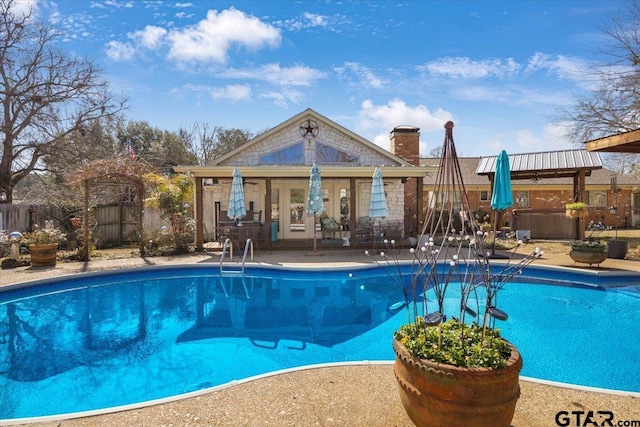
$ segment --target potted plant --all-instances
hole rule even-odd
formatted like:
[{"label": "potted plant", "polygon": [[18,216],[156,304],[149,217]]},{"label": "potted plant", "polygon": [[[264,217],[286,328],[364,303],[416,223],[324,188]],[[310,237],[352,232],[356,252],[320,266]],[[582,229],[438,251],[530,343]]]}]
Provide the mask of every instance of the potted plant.
[{"label": "potted plant", "polygon": [[606,251],[608,257],[615,259],[623,259],[626,257],[628,250],[628,241],[622,239],[618,239],[617,237],[608,241]]},{"label": "potted plant", "polygon": [[[376,255],[370,254],[373,260],[388,272],[389,281],[402,291],[408,321],[393,333],[393,348],[396,355],[394,371],[402,404],[412,421],[419,426],[476,427],[510,427],[520,393],[519,381],[522,359],[516,347],[500,335],[495,321],[507,320],[508,315],[498,307],[497,295],[500,289],[525,267],[544,254],[538,248],[518,261],[514,255],[522,244],[521,240],[504,264],[494,265],[491,261],[486,241],[488,233],[480,230],[479,219],[473,215],[463,182],[452,136],[453,123],[448,122],[443,155],[433,189],[435,203],[427,209],[422,235],[429,235],[427,244],[411,248],[412,257],[406,266],[399,260],[394,240],[385,242],[387,250]],[[455,230],[453,212],[463,212],[471,219],[464,230]]]},{"label": "potted plant", "polygon": [[[412,421],[419,426],[443,425],[452,426],[510,426],[519,394],[519,373],[522,367],[522,359],[516,347],[501,336],[495,325],[496,320],[507,320],[507,314],[496,306],[498,292],[511,278],[543,253],[538,247],[530,254],[515,263],[513,255],[498,272],[493,273],[487,257],[474,255],[486,253],[485,235],[474,223],[475,236],[455,232],[436,241],[433,237],[422,247],[412,248],[411,273],[403,274],[394,241],[385,241],[387,251],[376,255],[365,252],[377,263],[387,270],[397,286],[402,287],[407,313],[407,322],[394,332],[393,346],[396,357],[394,370],[402,403]],[[519,240],[518,248],[524,243]]]},{"label": "potted plant", "polygon": [[46,220],[44,229],[35,224],[34,231],[23,234],[23,241],[28,247],[31,257],[31,266],[54,266],[56,262],[57,249],[59,244],[65,242],[67,238],[65,233],[53,226],[53,220]]},{"label": "potted plant", "polygon": [[599,264],[607,258],[607,245],[602,241],[595,238],[587,238],[583,240],[572,241],[570,245],[571,246],[570,257],[576,262],[591,264]]},{"label": "potted plant", "polygon": [[567,217],[574,218],[578,218],[586,216],[588,213],[587,205],[583,202],[576,202],[570,203],[565,205],[566,212],[565,213]]}]

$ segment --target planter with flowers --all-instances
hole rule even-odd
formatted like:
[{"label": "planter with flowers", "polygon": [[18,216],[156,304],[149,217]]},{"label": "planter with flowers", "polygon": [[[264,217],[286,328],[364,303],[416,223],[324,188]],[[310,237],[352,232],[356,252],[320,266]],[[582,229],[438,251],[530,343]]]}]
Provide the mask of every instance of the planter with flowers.
[{"label": "planter with flowers", "polygon": [[571,250],[569,254],[570,256],[575,262],[586,263],[590,265],[595,264],[599,264],[607,258],[607,245],[601,240],[594,238],[585,238],[587,239],[571,242]]},{"label": "planter with flowers", "polygon": [[566,212],[565,210],[565,215],[570,218],[580,218],[588,215],[588,211],[586,203],[582,202],[576,202],[570,203],[565,206]]},{"label": "planter with flowers", "polygon": [[[371,257],[389,273],[389,278],[403,293],[407,310],[407,323],[394,332],[393,347],[396,357],[394,369],[401,401],[408,415],[417,426],[480,427],[510,427],[520,393],[519,376],[523,361],[516,347],[500,335],[494,324],[507,319],[508,315],[497,306],[497,293],[511,279],[544,253],[538,249],[516,261],[515,252],[522,246],[521,241],[506,262],[496,265],[489,261],[490,253],[485,242],[488,233],[481,231],[477,218],[472,216],[469,201],[462,180],[451,132],[453,124],[449,122],[440,167],[434,188],[435,200],[443,193],[460,203],[445,203],[428,209],[422,234],[431,236],[426,244],[410,249],[413,256],[409,266],[401,268],[394,241],[386,242],[387,251]],[[452,221],[454,210],[467,212],[471,219],[466,231],[456,231]]]},{"label": "planter with flowers", "polygon": [[66,234],[59,229],[54,227],[53,221],[47,220],[43,229],[38,226],[34,226],[34,231],[23,234],[23,241],[28,247],[31,257],[31,266],[37,267],[44,266],[55,266],[57,253],[58,245],[66,241]]}]

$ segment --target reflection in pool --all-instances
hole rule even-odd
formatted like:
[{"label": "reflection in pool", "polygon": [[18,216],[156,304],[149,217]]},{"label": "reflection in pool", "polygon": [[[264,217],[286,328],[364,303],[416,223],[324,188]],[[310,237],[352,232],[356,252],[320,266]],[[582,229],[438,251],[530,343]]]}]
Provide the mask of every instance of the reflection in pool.
[{"label": "reflection in pool", "polygon": [[[380,325],[403,308],[388,309],[403,298],[399,290],[388,286],[385,277],[372,277],[366,280],[350,278],[346,272],[322,274],[315,278],[292,272],[263,270],[259,275],[220,277],[215,269],[176,269],[78,279],[0,294],[0,326],[3,338],[0,350],[0,419],[75,412],[139,402],[188,392],[288,367],[335,361],[371,359],[364,349],[371,346],[355,344],[366,339],[366,333]],[[383,345],[376,358],[388,359],[388,345]],[[352,351],[352,346],[361,347],[360,351]]]},{"label": "reflection in pool", "polygon": [[[272,268],[249,268],[245,277],[220,277],[217,268],[203,266],[140,269],[115,273],[76,276],[0,293],[0,420],[77,412],[129,404],[182,394],[292,367],[334,362],[392,360],[391,337],[395,329],[407,320],[402,294],[377,267],[370,267],[313,271]],[[511,316],[501,329],[518,347],[524,358],[523,376],[622,390],[639,391],[640,337],[626,334],[640,323],[638,286],[608,290],[598,287],[573,287],[515,283],[507,285],[500,296],[500,305]],[[571,273],[532,268],[527,280],[570,284],[584,280]],[[629,277],[609,279],[618,284],[629,282]]]}]

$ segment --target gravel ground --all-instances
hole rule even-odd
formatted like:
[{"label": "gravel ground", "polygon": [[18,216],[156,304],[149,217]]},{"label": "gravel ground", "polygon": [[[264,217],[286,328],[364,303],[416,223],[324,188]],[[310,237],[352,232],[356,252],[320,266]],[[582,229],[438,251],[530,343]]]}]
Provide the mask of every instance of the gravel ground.
[{"label": "gravel ground", "polygon": [[[306,369],[267,377],[184,399],[114,413],[74,419],[45,421],[26,425],[71,427],[80,426],[319,426],[412,426],[399,401],[391,364],[366,364]],[[616,421],[640,420],[640,397],[627,394],[611,394],[557,386],[521,379],[522,392],[512,425],[516,427],[558,426],[554,417],[560,411],[594,411],[594,420],[599,423],[603,420],[596,411],[612,411]],[[100,253],[87,263],[58,263],[55,268],[36,268],[24,267],[0,271],[0,286],[30,280],[109,269],[152,265],[218,262],[219,253],[203,253],[172,257],[141,258],[132,256],[130,249]],[[368,258],[360,251],[326,250],[319,256],[310,256],[302,252],[279,252],[261,251],[256,254],[254,262],[294,266],[315,265],[319,263],[329,266],[367,264]],[[615,269],[638,273],[640,264],[634,260],[606,260],[599,268],[576,265],[568,256],[566,245],[556,249],[539,244],[547,253],[538,263],[568,267],[587,268],[601,273]],[[0,425],[16,425],[5,422],[0,421]],[[578,425],[574,417],[571,425]]]}]

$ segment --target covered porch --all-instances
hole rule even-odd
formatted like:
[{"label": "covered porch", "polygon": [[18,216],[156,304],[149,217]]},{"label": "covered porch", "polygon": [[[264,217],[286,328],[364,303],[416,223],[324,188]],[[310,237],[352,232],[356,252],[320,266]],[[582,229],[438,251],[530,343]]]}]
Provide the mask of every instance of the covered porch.
[{"label": "covered porch", "polygon": [[[356,235],[356,229],[368,216],[372,177],[375,166],[321,166],[323,200],[325,211],[320,217],[306,215],[306,204],[311,166],[300,166],[238,166],[243,177],[247,215],[239,221],[253,232],[246,235],[260,247],[275,248],[300,248],[310,246],[315,234],[321,243],[324,238],[338,246],[346,236],[351,247],[373,236]],[[217,241],[233,225],[225,214],[228,206],[233,170],[234,166],[176,166],[174,171],[188,175],[193,181],[195,186],[194,216],[196,224],[196,250],[202,251],[206,242]],[[405,238],[417,234],[418,218],[422,215],[423,197],[422,187],[425,175],[433,171],[430,167],[381,166],[389,209],[389,217],[377,220],[377,227],[386,227],[395,231],[394,237]],[[338,227],[323,233],[321,217],[333,219]]]}]

